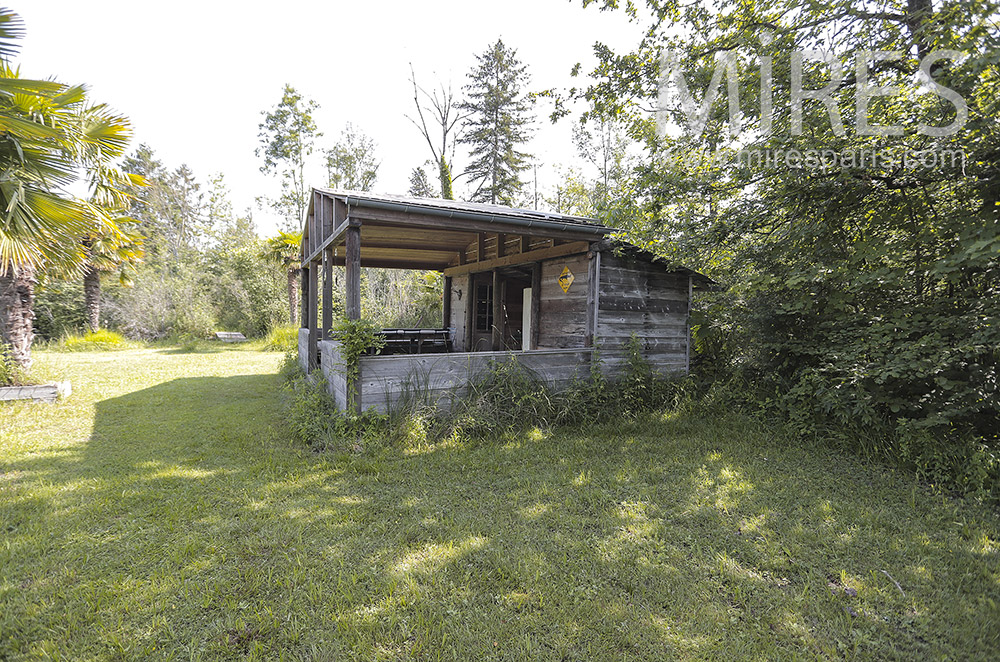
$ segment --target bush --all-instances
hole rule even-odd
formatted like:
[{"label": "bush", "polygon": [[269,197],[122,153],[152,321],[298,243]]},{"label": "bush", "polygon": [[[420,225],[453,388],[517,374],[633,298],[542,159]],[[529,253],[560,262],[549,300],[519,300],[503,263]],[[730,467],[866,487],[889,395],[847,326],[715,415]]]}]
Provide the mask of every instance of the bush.
[{"label": "bush", "polygon": [[79,332],[86,324],[83,288],[82,282],[51,280],[45,280],[35,290],[33,330],[37,337],[47,340],[54,340],[72,333]]},{"label": "bush", "polygon": [[140,344],[128,340],[120,334],[112,331],[102,329],[95,332],[88,332],[83,335],[71,335],[64,337],[56,347],[67,351],[110,351],[137,348]]},{"label": "bush", "polygon": [[269,351],[290,352],[297,351],[298,345],[298,337],[299,327],[295,326],[279,326],[271,329],[263,341],[262,348],[265,351]]},{"label": "bush", "polygon": [[386,418],[371,411],[358,415],[339,410],[327,389],[327,383],[318,370],[309,376],[302,371],[293,355],[289,354],[281,371],[286,378],[285,388],[289,395],[285,411],[285,419],[294,439],[317,451],[331,451],[356,452],[362,450],[370,442],[382,438],[387,428]]}]

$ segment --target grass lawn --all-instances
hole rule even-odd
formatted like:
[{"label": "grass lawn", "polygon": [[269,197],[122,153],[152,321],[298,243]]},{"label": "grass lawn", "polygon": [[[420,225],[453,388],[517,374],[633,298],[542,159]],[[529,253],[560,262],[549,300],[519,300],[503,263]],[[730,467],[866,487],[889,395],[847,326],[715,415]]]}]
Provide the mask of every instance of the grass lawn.
[{"label": "grass lawn", "polygon": [[1,405],[0,414],[0,660],[426,659],[430,660],[905,659],[998,659],[1000,649],[1000,519],[984,508],[928,493],[908,479],[825,449],[789,443],[753,423],[665,417],[502,444],[401,449],[350,456],[317,455],[291,444],[282,433],[277,355],[231,346],[215,352],[190,353],[162,348],[103,353],[37,353],[41,372],[72,379],[74,396],[56,405]]}]

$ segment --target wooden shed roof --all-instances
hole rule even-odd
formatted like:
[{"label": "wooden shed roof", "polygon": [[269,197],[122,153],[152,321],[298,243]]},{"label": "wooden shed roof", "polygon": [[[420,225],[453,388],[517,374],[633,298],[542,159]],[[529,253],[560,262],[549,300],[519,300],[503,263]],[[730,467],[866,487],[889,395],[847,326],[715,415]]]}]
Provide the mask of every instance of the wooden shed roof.
[{"label": "wooden shed roof", "polygon": [[[618,231],[592,219],[556,213],[486,204],[328,189],[314,189],[303,226],[301,260],[304,266],[320,259],[324,250],[332,249],[335,264],[344,264],[344,235],[348,226],[360,227],[360,266],[436,270],[452,275],[482,268],[492,268],[525,258],[541,259],[585,251],[590,244],[601,241],[605,247],[620,247],[644,259],[657,260],[656,256],[623,242],[607,240],[607,236]],[[707,281],[706,277],[684,268],[675,270],[694,274]]]}]

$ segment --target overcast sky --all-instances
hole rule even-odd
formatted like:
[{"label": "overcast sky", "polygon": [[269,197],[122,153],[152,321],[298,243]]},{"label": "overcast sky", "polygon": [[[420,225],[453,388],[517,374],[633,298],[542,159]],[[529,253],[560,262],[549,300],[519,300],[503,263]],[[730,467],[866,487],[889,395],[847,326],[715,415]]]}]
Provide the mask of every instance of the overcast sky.
[{"label": "overcast sky", "polygon": [[[430,157],[422,137],[404,116],[413,110],[408,64],[412,62],[420,82],[428,87],[440,80],[460,89],[476,55],[501,36],[529,68],[533,89],[570,86],[572,65],[582,61],[586,72],[593,61],[592,46],[597,40],[622,49],[636,45],[641,31],[621,13],[609,13],[564,0],[509,0],[502,2],[247,2],[146,2],[58,0],[15,0],[9,5],[27,21],[27,35],[17,61],[25,77],[55,77],[67,83],[87,83],[93,100],[106,102],[132,119],[136,144],[148,143],[168,167],[187,163],[204,184],[212,173],[224,172],[237,213],[252,208],[257,195],[277,193],[277,179],[260,174],[255,151],[261,111],[276,105],[286,82],[322,105],[315,118],[329,146],[348,121],[376,140],[381,161],[377,191],[406,194],[410,170]],[[530,149],[540,161],[539,188],[546,189],[554,183],[553,165],[573,162],[569,121],[551,127],[544,108],[539,114],[536,137]],[[261,234],[273,233],[277,219],[254,207],[254,218]],[[323,186],[325,175],[317,167],[311,184]]]}]

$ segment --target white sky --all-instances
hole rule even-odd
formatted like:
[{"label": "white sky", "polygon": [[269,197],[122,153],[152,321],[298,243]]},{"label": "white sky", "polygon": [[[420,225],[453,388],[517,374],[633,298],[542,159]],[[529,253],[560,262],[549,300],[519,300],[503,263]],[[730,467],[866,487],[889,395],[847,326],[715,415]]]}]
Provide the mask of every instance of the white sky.
[{"label": "white sky", "polygon": [[[16,62],[25,77],[55,77],[62,82],[88,84],[94,101],[105,102],[131,118],[136,133],[133,147],[145,141],[169,168],[188,163],[204,186],[215,171],[224,173],[238,214],[252,207],[260,234],[273,233],[277,220],[253,204],[257,195],[278,193],[278,179],[261,174],[255,151],[261,112],[277,104],[286,81],[322,106],[315,118],[324,135],[320,147],[332,144],[348,120],[375,140],[382,160],[376,190],[405,195],[410,171],[430,156],[421,134],[404,117],[413,110],[409,62],[424,88],[449,79],[458,91],[478,54],[500,37],[516,50],[532,76],[532,90],[582,83],[569,77],[571,66],[582,61],[584,73],[593,62],[592,45],[598,40],[621,50],[635,46],[642,31],[621,13],[607,13],[566,0],[511,0],[487,3],[461,2],[248,2],[13,0],[7,4],[25,19],[28,33]],[[574,162],[569,120],[552,127],[545,105],[539,109],[536,138],[529,148],[539,159],[539,190],[554,185],[554,165]],[[325,185],[325,175],[317,166],[311,184]],[[461,171],[466,161],[459,155],[456,166]]]}]

